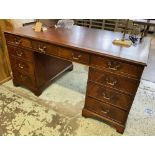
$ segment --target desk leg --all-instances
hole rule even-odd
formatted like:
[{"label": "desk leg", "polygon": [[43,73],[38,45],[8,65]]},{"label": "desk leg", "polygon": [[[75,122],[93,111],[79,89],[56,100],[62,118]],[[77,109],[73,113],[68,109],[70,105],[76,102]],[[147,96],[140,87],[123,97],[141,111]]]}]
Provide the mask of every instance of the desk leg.
[{"label": "desk leg", "polygon": [[20,84],[18,84],[13,78],[13,85],[16,87],[20,86]]},{"label": "desk leg", "polygon": [[119,133],[123,134],[125,129],[125,127],[120,125],[118,126],[116,126],[116,131]]},{"label": "desk leg", "polygon": [[121,124],[118,124],[118,123],[111,120],[107,118],[100,115],[98,115],[98,114],[84,108],[82,111],[82,116],[86,118],[92,118],[97,120],[102,121],[107,124],[114,128],[115,128],[118,133],[123,134],[124,132],[125,126]]}]

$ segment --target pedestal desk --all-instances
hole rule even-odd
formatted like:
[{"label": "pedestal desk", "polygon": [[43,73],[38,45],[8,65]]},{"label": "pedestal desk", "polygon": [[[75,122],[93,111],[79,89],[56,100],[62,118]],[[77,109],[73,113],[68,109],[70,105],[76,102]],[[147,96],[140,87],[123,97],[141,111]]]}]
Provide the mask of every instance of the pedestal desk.
[{"label": "pedestal desk", "polygon": [[125,128],[126,121],[139,84],[144,67],[146,66],[149,52],[150,42],[150,38],[144,38],[140,44],[128,48],[112,44],[112,40],[123,37],[121,33],[107,31],[96,29],[91,29],[74,25],[72,29],[50,28],[45,32],[34,32],[31,25],[30,25],[10,31],[4,31],[7,44],[13,75],[13,82],[15,86],[24,86],[31,90],[35,95],[39,96],[42,92],[53,80],[64,72],[73,69],[72,61],[89,66],[89,73],[87,85],[85,104],[81,114],[86,117],[90,117],[101,120],[115,127],[118,132],[123,133]]}]

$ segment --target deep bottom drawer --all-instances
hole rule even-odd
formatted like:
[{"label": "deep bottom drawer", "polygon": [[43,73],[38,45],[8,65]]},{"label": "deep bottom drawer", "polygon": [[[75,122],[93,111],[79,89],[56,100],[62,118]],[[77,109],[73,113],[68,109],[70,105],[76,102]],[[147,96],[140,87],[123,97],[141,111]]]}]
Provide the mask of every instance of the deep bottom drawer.
[{"label": "deep bottom drawer", "polygon": [[13,77],[15,81],[23,86],[34,89],[35,87],[35,80],[33,76],[29,75],[26,74],[16,70],[17,71],[13,71]]},{"label": "deep bottom drawer", "polygon": [[98,114],[105,117],[109,118],[118,122],[122,124],[124,124],[126,121],[127,117],[127,113],[123,110],[117,108],[107,104],[103,102],[100,102],[92,98],[88,97],[86,97],[86,99],[85,108]]}]

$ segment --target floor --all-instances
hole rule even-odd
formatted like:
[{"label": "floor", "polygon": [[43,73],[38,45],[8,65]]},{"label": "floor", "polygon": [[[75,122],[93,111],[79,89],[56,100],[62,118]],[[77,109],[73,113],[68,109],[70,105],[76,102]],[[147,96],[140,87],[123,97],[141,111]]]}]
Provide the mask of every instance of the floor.
[{"label": "floor", "polygon": [[[0,122],[0,135],[63,135],[86,136],[121,136],[115,129],[103,122],[88,118],[82,117],[81,112],[85,102],[85,97],[86,87],[88,75],[88,67],[78,64],[74,64],[74,70],[63,75],[62,77],[58,79],[52,84],[43,92],[41,96],[37,97],[27,89],[20,87],[14,87],[11,80],[4,84],[0,86],[0,113],[1,117]],[[145,136],[155,135],[155,83],[145,80],[141,80],[141,82],[128,117],[126,128],[123,135],[138,136],[142,135]]]},{"label": "floor", "polygon": [[149,81],[155,82],[155,35],[150,37],[152,37],[150,52],[148,61],[148,65],[147,66],[144,70],[142,77],[142,79]]}]

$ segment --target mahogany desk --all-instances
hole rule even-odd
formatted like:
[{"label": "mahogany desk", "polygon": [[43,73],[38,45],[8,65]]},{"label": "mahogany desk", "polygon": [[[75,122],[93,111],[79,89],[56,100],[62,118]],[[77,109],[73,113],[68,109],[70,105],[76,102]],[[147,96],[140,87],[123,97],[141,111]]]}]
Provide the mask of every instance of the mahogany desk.
[{"label": "mahogany desk", "polygon": [[114,39],[123,37],[121,33],[119,33],[95,29],[91,29],[74,25],[72,29],[58,29],[52,28],[45,32],[34,32],[31,25],[11,31],[5,31],[5,35],[7,43],[13,75],[13,81],[15,86],[21,85],[26,87],[32,91],[37,95],[40,95],[45,88],[50,84],[53,79],[60,75],[65,71],[73,69],[72,61],[80,63],[89,66],[89,73],[87,85],[87,89],[84,110],[83,108],[82,115],[86,117],[90,117],[103,120],[115,127],[118,132],[123,133],[125,128],[126,121],[140,81],[143,70],[147,63],[150,44],[150,38],[144,38],[140,44],[128,48],[114,45],[111,43]]}]

